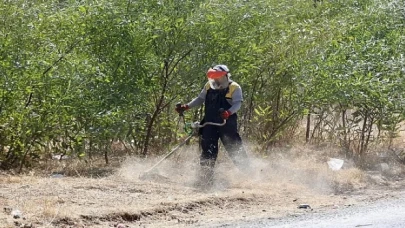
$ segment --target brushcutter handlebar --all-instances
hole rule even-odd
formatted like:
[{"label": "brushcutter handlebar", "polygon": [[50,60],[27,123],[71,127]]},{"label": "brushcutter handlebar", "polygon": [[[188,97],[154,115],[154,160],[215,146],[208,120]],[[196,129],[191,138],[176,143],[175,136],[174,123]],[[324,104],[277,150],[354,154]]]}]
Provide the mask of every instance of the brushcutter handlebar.
[{"label": "brushcutter handlebar", "polygon": [[[226,123],[226,119],[225,120],[224,118],[222,123],[209,122],[206,122],[202,124],[201,124],[198,122],[191,123],[191,128],[195,129],[198,128],[202,128],[206,126],[207,125],[220,126],[224,126]],[[218,110],[219,114],[220,114],[225,111],[224,110],[222,107],[219,111]]]},{"label": "brushcutter handlebar", "polygon": [[226,124],[226,120],[224,119],[222,123],[206,122],[203,124],[199,124],[199,122],[195,122],[191,124],[191,127],[195,129],[196,128],[202,128],[206,126],[207,125],[220,126],[224,126]]}]

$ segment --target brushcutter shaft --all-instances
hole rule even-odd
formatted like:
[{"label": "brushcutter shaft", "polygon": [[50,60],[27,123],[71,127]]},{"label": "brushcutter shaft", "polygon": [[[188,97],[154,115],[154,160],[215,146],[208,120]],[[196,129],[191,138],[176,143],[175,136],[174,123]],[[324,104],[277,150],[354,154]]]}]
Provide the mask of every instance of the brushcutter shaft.
[{"label": "brushcutter shaft", "polygon": [[170,156],[188,142],[193,136],[191,135],[188,137],[180,144],[173,149],[162,158],[154,165],[149,169],[144,173],[149,173],[153,170],[161,163],[167,158]]}]

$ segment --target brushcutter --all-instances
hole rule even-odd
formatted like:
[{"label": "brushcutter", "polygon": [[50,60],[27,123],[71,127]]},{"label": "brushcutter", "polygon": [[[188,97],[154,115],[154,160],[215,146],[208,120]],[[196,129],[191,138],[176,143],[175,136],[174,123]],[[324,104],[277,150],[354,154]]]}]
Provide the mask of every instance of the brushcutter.
[{"label": "brushcutter", "polygon": [[[141,175],[140,178],[143,179],[149,175],[147,174],[149,174],[164,161],[172,155],[177,151],[183,146],[187,144],[191,139],[193,136],[197,136],[199,128],[202,128],[208,125],[219,126],[223,126],[226,124],[226,120],[224,119],[222,123],[206,122],[202,124],[199,123],[201,122],[186,123],[184,117],[184,111],[180,111],[179,114],[179,123],[181,118],[182,120],[183,118],[184,128],[185,132],[189,134],[188,135],[186,139],[170,151],[167,153],[155,164]],[[218,113],[225,111],[221,108]],[[181,104],[176,104],[177,107],[181,106],[179,105]]]}]

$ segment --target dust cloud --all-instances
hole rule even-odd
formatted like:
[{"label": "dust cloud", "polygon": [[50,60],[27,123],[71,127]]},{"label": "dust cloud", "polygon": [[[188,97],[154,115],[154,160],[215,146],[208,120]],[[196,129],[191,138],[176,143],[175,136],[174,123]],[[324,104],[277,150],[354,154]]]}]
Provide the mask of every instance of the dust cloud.
[{"label": "dust cloud", "polygon": [[[320,194],[328,194],[351,189],[365,185],[365,179],[361,171],[354,168],[349,168],[337,171],[333,171],[328,167],[327,162],[328,157],[322,153],[303,147],[298,147],[285,151],[274,152],[266,155],[254,153],[249,153],[250,168],[239,169],[234,165],[226,152],[221,147],[216,164],[214,182],[211,192],[224,191],[231,189],[248,189],[266,192],[279,189],[297,189],[297,191],[302,191],[299,189],[305,188]],[[199,162],[199,146],[189,146],[180,150],[172,156],[167,159],[149,173],[144,173],[161,159],[161,157],[145,159],[130,157],[125,161],[117,172],[117,175],[127,180],[145,181],[170,184],[193,188],[198,180]],[[248,150],[254,146],[248,145]]]}]

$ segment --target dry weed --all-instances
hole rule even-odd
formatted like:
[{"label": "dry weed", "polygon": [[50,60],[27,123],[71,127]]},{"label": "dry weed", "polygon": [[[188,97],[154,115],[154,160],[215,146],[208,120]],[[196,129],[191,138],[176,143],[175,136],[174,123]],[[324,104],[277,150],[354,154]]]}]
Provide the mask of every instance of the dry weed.
[{"label": "dry weed", "polygon": [[0,183],[5,184],[21,183],[22,182],[22,178],[19,176],[6,175],[4,176],[0,176]]},{"label": "dry weed", "polygon": [[332,193],[344,193],[346,197],[350,191],[362,188],[369,183],[364,171],[348,166],[333,172],[328,166],[327,162],[330,157],[334,157],[333,149],[327,150],[316,150],[310,147],[298,146],[265,154],[250,154],[251,168],[249,172],[237,168],[222,149],[216,165],[215,176],[215,184],[211,191],[201,191],[193,187],[199,165],[199,153],[195,144],[184,148],[156,168],[156,178],[151,180],[140,180],[139,176],[157,162],[159,158],[144,159],[129,157],[112,175],[102,178],[77,177],[47,178],[25,176],[8,179],[9,190],[0,191],[4,195],[11,207],[20,209],[29,221],[41,227],[69,227],[81,223],[96,227],[107,227],[113,223],[143,224],[180,225],[188,225],[207,219],[236,219],[247,215],[253,217],[268,216],[268,212],[280,216],[287,212],[294,212],[298,203],[307,203],[314,207],[322,205],[333,205],[337,203],[344,203],[341,196]]},{"label": "dry weed", "polygon": [[31,175],[3,175],[1,176],[0,177],[0,183],[3,184],[21,184],[28,185],[32,184],[37,183],[38,179],[35,176]]}]

